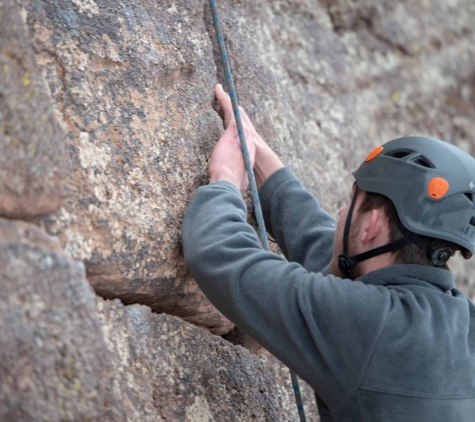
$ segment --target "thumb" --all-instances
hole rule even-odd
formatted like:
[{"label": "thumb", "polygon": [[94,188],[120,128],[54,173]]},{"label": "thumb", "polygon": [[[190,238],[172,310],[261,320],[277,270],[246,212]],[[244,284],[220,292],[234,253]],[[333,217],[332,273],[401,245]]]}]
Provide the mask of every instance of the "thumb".
[{"label": "thumb", "polygon": [[227,128],[232,120],[234,120],[233,110],[231,100],[228,94],[224,90],[221,84],[216,84],[215,89],[215,94],[217,99],[221,105],[224,115],[224,127]]}]

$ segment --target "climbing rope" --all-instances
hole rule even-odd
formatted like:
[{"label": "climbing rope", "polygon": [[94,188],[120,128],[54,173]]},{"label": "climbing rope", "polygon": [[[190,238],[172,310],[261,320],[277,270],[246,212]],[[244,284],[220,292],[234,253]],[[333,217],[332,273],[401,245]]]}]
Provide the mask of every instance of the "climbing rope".
[{"label": "climbing rope", "polygon": [[[230,94],[233,110],[245,165],[250,184],[250,190],[255,214],[262,245],[265,250],[269,251],[269,244],[259,197],[256,183],[248,150],[239,109],[239,106],[225,43],[221,25],[218,14],[217,5],[215,0],[209,0],[214,25],[217,36],[222,61],[225,72],[225,76]],[[292,384],[299,415],[301,422],[306,421],[298,379],[294,373],[290,370]]]}]

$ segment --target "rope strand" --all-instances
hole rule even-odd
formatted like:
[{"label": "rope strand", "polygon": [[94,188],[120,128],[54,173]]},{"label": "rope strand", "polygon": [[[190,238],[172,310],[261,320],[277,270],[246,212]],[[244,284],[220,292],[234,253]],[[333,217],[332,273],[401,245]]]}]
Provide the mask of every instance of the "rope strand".
[{"label": "rope strand", "polygon": [[[232,104],[243,156],[250,185],[250,190],[259,233],[262,245],[265,250],[269,251],[269,244],[259,197],[256,183],[248,150],[239,109],[239,105],[228,56],[223,34],[218,14],[217,5],[215,0],[209,0],[214,25],[216,33],[228,88]],[[306,422],[305,412],[304,411],[298,379],[295,373],[290,370],[291,379],[294,393],[299,415],[300,422]]]}]

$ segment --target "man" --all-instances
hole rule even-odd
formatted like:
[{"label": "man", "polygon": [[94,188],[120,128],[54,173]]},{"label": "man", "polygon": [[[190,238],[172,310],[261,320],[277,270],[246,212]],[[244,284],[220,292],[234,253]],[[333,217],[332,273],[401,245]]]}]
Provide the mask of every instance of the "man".
[{"label": "man", "polygon": [[186,263],[191,273],[212,303],[242,330],[250,335],[310,384],[316,392],[322,422],[392,421],[411,422],[475,422],[475,307],[465,295],[455,288],[452,274],[445,265],[457,249],[468,259],[475,248],[475,209],[472,192],[475,187],[475,159],[446,142],[419,137],[398,138],[374,150],[356,172],[351,203],[339,212],[339,222],[335,222],[258,135],[245,113],[243,118],[267,227],[288,260],[262,249],[254,230],[246,222],[246,206],[240,195],[248,186],[229,98],[218,84],[216,94],[223,108],[226,131],[215,147],[209,165],[211,184],[199,188],[189,207],[183,225],[183,242]]}]

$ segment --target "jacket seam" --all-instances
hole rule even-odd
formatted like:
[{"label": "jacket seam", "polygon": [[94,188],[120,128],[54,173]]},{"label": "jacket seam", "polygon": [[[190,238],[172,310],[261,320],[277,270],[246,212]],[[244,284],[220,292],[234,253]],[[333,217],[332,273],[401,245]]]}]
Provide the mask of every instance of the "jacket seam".
[{"label": "jacket seam", "polygon": [[[390,310],[388,309],[386,314],[377,339],[375,343],[374,347],[371,353],[371,356],[366,367],[363,372],[361,379],[357,386],[355,390],[344,403],[337,411],[336,413],[339,413],[349,403],[362,387],[363,381],[364,380],[369,367],[375,354],[376,349],[379,344],[389,313]],[[391,297],[389,297],[389,305],[391,302]],[[390,296],[389,291],[388,294]]]},{"label": "jacket seam", "polygon": [[450,399],[462,399],[473,398],[475,397],[475,393],[471,395],[466,395],[460,396],[456,395],[452,396],[436,396],[420,394],[414,394],[399,392],[392,391],[383,389],[364,387],[360,387],[361,390],[375,392],[382,393],[399,396],[416,398],[427,399],[452,400]]}]

